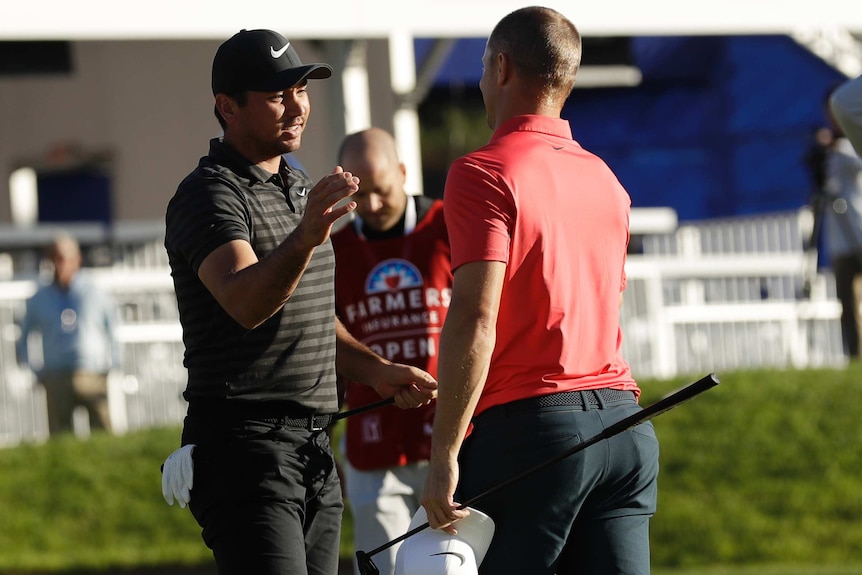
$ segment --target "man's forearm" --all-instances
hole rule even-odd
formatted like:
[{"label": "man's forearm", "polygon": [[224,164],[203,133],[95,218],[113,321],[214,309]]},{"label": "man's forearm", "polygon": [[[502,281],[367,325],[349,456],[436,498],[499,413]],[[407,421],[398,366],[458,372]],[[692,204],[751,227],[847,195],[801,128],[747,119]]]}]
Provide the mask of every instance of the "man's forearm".
[{"label": "man's forearm", "polygon": [[441,337],[441,344],[438,368],[438,396],[432,435],[432,457],[441,461],[456,458],[485,384],[496,337],[494,324],[486,319],[476,319],[471,312],[459,310],[456,306],[450,307]]},{"label": "man's forearm", "polygon": [[389,365],[391,363],[376,353],[367,346],[352,336],[340,320],[336,316],[336,371],[347,379],[368,385],[375,388],[372,373],[381,366]]},{"label": "man's forearm", "polygon": [[314,246],[303,242],[296,234],[291,234],[274,250],[260,261],[248,242],[236,240],[218,247],[202,262],[198,275],[222,307],[239,323],[247,329],[253,329],[277,312],[292,295],[313,254]]},{"label": "man's forearm", "polygon": [[296,234],[290,234],[280,245],[257,264],[254,268],[254,272],[249,279],[252,284],[245,293],[255,293],[255,298],[245,298],[251,300],[258,300],[261,307],[260,315],[265,315],[265,319],[276,313],[293,294],[313,255],[314,247],[302,242]]},{"label": "man's forearm", "polygon": [[456,270],[453,285],[452,299],[442,331],[438,367],[438,397],[432,436],[432,460],[454,462],[485,385],[496,340],[496,324],[506,266],[504,262],[474,262],[463,265]]}]

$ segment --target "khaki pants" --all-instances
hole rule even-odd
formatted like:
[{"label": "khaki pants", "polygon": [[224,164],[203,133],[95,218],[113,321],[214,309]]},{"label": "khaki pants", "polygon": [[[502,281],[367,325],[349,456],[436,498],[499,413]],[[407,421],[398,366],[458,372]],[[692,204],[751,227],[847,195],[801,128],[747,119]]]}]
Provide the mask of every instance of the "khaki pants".
[{"label": "khaki pants", "polygon": [[72,417],[74,409],[80,405],[86,408],[91,429],[100,429],[111,431],[110,416],[107,395],[107,374],[79,371],[75,372],[58,372],[42,375],[39,379],[46,391],[49,429],[50,435],[72,431]]},{"label": "khaki pants", "polygon": [[[853,306],[856,328],[858,335],[859,326],[862,326],[862,275],[856,275],[853,280]],[[856,344],[857,342],[857,346],[855,353],[851,353],[851,356],[862,357],[862,342],[857,334]]]}]

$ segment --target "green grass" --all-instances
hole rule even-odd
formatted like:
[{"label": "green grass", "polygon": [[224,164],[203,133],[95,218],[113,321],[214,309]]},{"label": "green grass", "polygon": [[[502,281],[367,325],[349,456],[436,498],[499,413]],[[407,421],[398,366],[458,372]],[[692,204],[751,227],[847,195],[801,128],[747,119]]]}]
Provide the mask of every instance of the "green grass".
[{"label": "green grass", "polygon": [[836,565],[826,566],[807,564],[792,565],[788,564],[768,564],[762,565],[713,567],[694,567],[686,569],[675,569],[655,568],[651,571],[653,575],[858,575],[862,574],[862,564],[854,565]]},{"label": "green grass", "polygon": [[210,554],[201,541],[198,527],[187,510],[167,506],[161,496],[160,466],[166,455],[176,448],[180,429],[160,429],[118,437],[96,432],[88,441],[79,441],[69,436],[53,439],[43,445],[28,445],[0,451],[0,508],[3,518],[0,522],[0,570],[61,570],[75,568],[100,568],[168,564],[193,565],[210,561]]},{"label": "green grass", "polygon": [[[720,374],[720,385],[653,420],[662,446],[658,512],[652,522],[652,550],[655,575],[862,575],[862,399],[862,365],[854,364],[843,370],[757,371]],[[0,573],[31,571],[59,572],[77,569],[116,569],[142,566],[211,564],[211,557],[188,510],[167,506],[161,497],[159,465],[178,444],[180,428],[143,431],[119,437],[96,433],[87,442],[64,436],[46,443],[0,450]],[[642,380],[644,406],[703,375],[669,381]],[[352,557],[349,508],[345,520],[342,554]]]},{"label": "green grass", "polygon": [[[717,387],[655,420],[662,453],[659,490],[659,510],[652,524],[653,556],[655,565],[670,567],[771,563],[833,565],[859,562],[862,548],[862,439],[858,426],[862,420],[862,371],[857,364],[843,371],[754,372],[728,374]],[[670,384],[645,383],[644,401],[649,403]]]}]

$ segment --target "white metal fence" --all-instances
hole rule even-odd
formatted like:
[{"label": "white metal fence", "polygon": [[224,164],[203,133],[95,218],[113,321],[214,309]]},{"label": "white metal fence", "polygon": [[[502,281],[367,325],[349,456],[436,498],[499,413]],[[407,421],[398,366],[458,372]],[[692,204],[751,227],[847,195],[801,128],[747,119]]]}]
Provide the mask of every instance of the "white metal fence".
[{"label": "white metal fence", "polygon": [[[644,253],[630,254],[627,266],[629,282],[622,309],[623,351],[637,378],[665,377],[759,367],[844,366],[839,319],[841,309],[835,297],[831,274],[814,272],[812,255],[804,249],[812,225],[809,211],[683,224],[665,233],[655,230],[638,239]],[[112,293],[120,306],[123,323],[117,335],[124,347],[124,369],[110,378],[110,401],[119,432],[180,423],[187,407],[181,395],[186,375],[182,362],[183,349],[171,279],[162,254],[161,238],[122,248],[113,266],[89,271]],[[14,349],[24,302],[35,287],[35,277],[0,283],[0,446],[41,440],[48,436],[43,395],[34,384],[32,373],[17,366]]]},{"label": "white metal fence", "polygon": [[630,258],[627,269],[632,285],[628,291],[623,311],[624,336],[629,337],[624,349],[637,374],[662,377],[679,374],[761,367],[843,366],[845,362],[840,332],[840,306],[835,297],[834,280],[829,271],[818,273],[816,250],[809,249],[814,217],[807,207],[796,211],[686,223],[671,232],[643,237],[643,255]]},{"label": "white metal fence", "polygon": [[[116,335],[124,348],[123,370],[109,375],[109,398],[113,422],[118,432],[180,423],[185,413],[185,403],[181,395],[185,385],[186,372],[182,364],[183,349],[171,279],[167,268],[137,271],[113,269],[86,272],[113,294],[119,304],[122,321]],[[0,445],[13,445],[22,441],[41,440],[47,437],[47,421],[44,404],[44,396],[29,369],[18,365],[15,346],[20,332],[18,328],[26,300],[36,287],[35,279],[0,283],[0,415]]]}]

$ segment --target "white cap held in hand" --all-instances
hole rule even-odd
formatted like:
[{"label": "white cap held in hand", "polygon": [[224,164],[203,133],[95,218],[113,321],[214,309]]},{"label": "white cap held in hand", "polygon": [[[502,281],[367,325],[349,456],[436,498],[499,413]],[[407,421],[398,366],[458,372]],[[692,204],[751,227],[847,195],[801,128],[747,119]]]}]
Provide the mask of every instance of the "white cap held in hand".
[{"label": "white cap held in hand", "polygon": [[[458,533],[454,535],[428,527],[403,541],[397,552],[395,568],[395,575],[476,575],[491,542],[495,528],[493,520],[483,512],[467,507],[471,515],[453,524]],[[424,507],[420,507],[412,519],[409,530],[415,529],[428,521]]]}]

